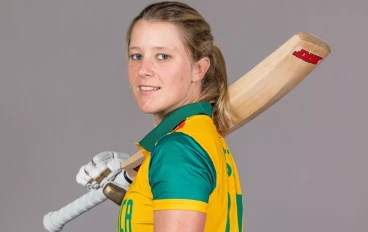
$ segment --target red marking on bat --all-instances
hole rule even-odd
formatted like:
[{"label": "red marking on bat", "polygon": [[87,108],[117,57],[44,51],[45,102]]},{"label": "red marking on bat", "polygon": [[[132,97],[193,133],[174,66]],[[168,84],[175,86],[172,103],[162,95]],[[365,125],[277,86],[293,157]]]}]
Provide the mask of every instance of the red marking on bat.
[{"label": "red marking on bat", "polygon": [[134,168],[134,169],[137,173],[141,165],[138,166]]},{"label": "red marking on bat", "polygon": [[319,64],[317,63],[323,59],[323,58],[307,51],[304,49],[303,49],[299,51],[294,51],[293,54],[296,57],[308,63],[315,64],[313,65]]},{"label": "red marking on bat", "polygon": [[182,121],[173,131],[174,132],[184,127],[185,123],[186,120]]}]

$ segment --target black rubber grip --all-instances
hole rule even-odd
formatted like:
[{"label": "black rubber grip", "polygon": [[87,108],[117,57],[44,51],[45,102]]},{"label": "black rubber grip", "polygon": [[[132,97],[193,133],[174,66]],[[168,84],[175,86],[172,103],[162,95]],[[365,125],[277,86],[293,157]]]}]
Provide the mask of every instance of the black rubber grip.
[{"label": "black rubber grip", "polygon": [[124,177],[129,184],[132,184],[132,180],[128,177],[126,172],[124,169]]}]

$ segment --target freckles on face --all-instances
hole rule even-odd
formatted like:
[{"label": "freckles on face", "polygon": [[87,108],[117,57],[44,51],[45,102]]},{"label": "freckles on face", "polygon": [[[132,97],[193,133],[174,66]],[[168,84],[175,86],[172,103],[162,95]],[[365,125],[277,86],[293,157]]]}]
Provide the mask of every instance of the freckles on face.
[{"label": "freckles on face", "polygon": [[190,85],[192,73],[191,64],[185,47],[181,39],[181,35],[178,29],[172,24],[160,22],[156,22],[138,21],[133,29],[129,49],[128,76],[136,100],[141,110],[147,113],[153,113],[164,112],[184,103],[191,94]]}]

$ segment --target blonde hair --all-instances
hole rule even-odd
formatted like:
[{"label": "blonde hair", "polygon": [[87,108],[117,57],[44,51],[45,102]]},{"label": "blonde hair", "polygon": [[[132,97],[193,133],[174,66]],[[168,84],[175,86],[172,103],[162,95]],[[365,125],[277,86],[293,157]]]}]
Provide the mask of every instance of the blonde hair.
[{"label": "blonde hair", "polygon": [[213,36],[211,32],[211,27],[200,14],[200,13],[191,7],[181,2],[171,1],[165,1],[147,5],[131,22],[126,35],[127,45],[129,48],[132,30],[137,21],[144,20],[166,22],[172,23],[178,27],[182,33],[185,45],[190,52],[192,61],[197,61],[204,57],[210,58],[210,66],[202,81],[202,91],[199,101],[209,102],[213,107],[213,120],[219,132],[225,136],[230,128],[231,123],[235,116],[231,114],[229,101],[226,66],[224,58],[220,49],[214,42]]}]

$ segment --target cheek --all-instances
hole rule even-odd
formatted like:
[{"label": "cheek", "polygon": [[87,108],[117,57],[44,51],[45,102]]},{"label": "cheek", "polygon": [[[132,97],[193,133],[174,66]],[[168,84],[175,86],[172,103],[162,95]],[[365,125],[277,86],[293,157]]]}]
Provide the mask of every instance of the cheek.
[{"label": "cheek", "polygon": [[169,88],[167,88],[164,95],[168,96],[162,100],[169,101],[175,101],[173,102],[181,101],[186,98],[189,92],[188,81],[185,80],[183,76],[178,76],[174,79],[176,80],[170,80],[170,84]]},{"label": "cheek", "polygon": [[137,68],[133,65],[128,65],[128,78],[131,84],[133,82],[135,75],[136,71],[137,73]]},{"label": "cheek", "polygon": [[177,96],[183,95],[184,91],[185,93],[187,89],[187,85],[184,78],[183,79],[183,75],[179,73],[174,73],[171,75],[165,76],[165,81],[164,79],[165,85],[165,92],[169,93],[172,97]]},{"label": "cheek", "polygon": [[[187,91],[190,84],[191,77],[191,73],[190,71],[185,65],[183,66],[176,65],[176,67],[175,69],[168,70],[167,74],[169,74],[170,75],[165,75],[166,82],[170,84],[172,88],[175,88],[175,90],[180,92]],[[175,65],[173,65],[174,66],[175,68]]]}]

